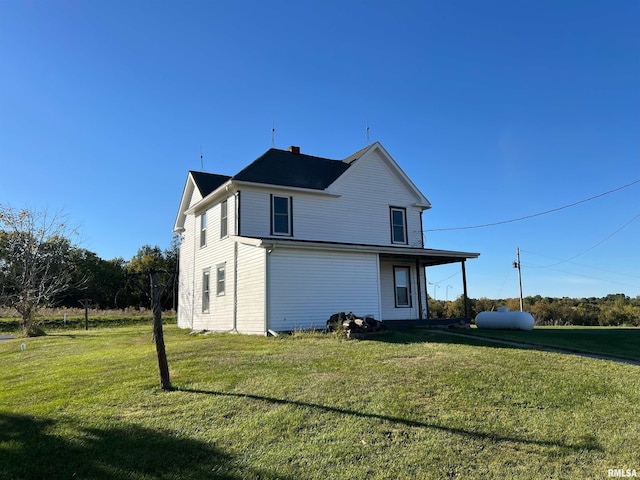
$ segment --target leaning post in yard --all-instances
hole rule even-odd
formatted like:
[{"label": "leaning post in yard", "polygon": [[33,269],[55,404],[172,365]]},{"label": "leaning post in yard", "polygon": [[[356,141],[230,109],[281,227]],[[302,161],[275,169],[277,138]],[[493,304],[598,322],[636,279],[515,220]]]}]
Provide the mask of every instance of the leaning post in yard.
[{"label": "leaning post in yard", "polygon": [[162,308],[160,300],[160,287],[158,283],[158,274],[156,270],[150,273],[152,296],[153,324],[153,335],[155,342],[159,369],[161,388],[164,390],[171,390],[170,376],[164,341],[162,322]]},{"label": "leaning post in yard", "polygon": [[85,319],[85,330],[88,330],[88,309],[91,302],[91,299],[83,299],[78,302],[83,306],[85,311],[84,315]]}]

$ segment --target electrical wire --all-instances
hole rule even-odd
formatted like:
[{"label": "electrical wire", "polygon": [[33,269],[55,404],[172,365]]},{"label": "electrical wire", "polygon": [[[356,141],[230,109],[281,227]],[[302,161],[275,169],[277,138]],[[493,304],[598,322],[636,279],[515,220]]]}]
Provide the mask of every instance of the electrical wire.
[{"label": "electrical wire", "polygon": [[[640,218],[640,212],[612,233],[587,249],[569,258],[550,265],[535,267],[538,268],[547,268],[559,265],[565,263],[569,262],[574,259],[594,249],[602,244],[614,236],[630,224],[639,218]],[[528,253],[533,253],[532,251]]]},{"label": "electrical wire", "polygon": [[459,230],[476,229],[489,227],[512,223],[529,219],[536,217],[545,215],[582,204],[593,200],[616,192],[629,187],[638,183],[640,183],[640,179],[635,180],[635,181],[605,192],[573,203],[541,212],[516,218],[508,220],[484,224],[469,226],[458,227],[440,228],[423,230],[423,233],[427,232],[450,231]]}]

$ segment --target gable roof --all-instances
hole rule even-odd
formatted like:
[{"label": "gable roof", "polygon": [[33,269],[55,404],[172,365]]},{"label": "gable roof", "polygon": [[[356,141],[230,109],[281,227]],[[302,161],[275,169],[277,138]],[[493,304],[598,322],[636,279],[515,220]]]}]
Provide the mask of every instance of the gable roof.
[{"label": "gable roof", "polygon": [[361,149],[343,160],[335,160],[303,154],[293,147],[298,152],[271,148],[234,176],[221,175],[197,171],[190,171],[187,179],[174,229],[176,231],[183,230],[185,217],[193,192],[197,188],[203,201],[227,182],[234,181],[331,192],[359,169],[360,159],[366,163],[366,158],[375,151],[380,151],[383,159],[404,185],[415,195],[416,201],[415,205],[427,209],[431,207],[430,203],[386,151],[378,141]]},{"label": "gable roof", "polygon": [[190,171],[190,173],[195,183],[195,184],[203,198],[205,197],[215,190],[231,178],[230,176],[194,171]]},{"label": "gable roof", "polygon": [[233,177],[232,180],[292,187],[320,190],[324,190],[346,171],[350,165],[342,161],[323,158],[271,148],[261,156]]}]

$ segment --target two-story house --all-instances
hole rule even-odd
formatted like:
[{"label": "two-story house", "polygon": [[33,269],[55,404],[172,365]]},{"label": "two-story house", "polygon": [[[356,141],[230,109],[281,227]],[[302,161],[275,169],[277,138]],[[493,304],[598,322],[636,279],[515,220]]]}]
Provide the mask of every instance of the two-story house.
[{"label": "two-story house", "polygon": [[292,331],[297,329],[322,328],[331,314],[342,311],[371,316],[385,321],[426,319],[427,297],[425,267],[460,262],[464,276],[464,260],[478,257],[478,253],[425,249],[423,242],[422,212],[432,205],[382,146],[377,142],[342,160],[333,160],[302,154],[297,146],[286,151],[272,148],[233,177],[192,171],[188,175],[174,229],[180,236],[178,326],[198,330],[231,331],[266,335],[268,331]]}]

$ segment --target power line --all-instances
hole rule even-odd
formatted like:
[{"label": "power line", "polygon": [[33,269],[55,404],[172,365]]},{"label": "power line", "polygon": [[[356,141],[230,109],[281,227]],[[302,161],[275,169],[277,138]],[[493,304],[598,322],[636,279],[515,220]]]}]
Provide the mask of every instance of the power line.
[{"label": "power line", "polygon": [[[558,261],[558,262],[553,264],[542,266],[537,266],[533,268],[547,268],[559,265],[567,262],[572,263],[571,260],[572,260],[594,249],[602,244],[614,236],[630,224],[639,218],[640,218],[640,212],[631,219],[624,224],[612,233],[587,249],[567,259]],[[536,253],[532,252],[527,252],[530,253]]]},{"label": "power line", "polygon": [[624,286],[631,287],[639,290],[640,286],[636,285],[626,284],[628,283],[617,282],[613,281],[581,274],[573,272],[569,272],[561,270],[555,268],[547,267],[551,270],[569,275],[576,276],[599,281],[612,284]]},{"label": "power line", "polygon": [[484,224],[468,226],[431,229],[423,230],[423,232],[451,231],[456,230],[462,230],[483,228],[501,225],[520,221],[556,212],[565,209],[576,206],[621,190],[627,188],[640,182],[640,178],[627,184],[605,192],[579,201],[566,205],[541,212],[516,218],[508,220]]}]

